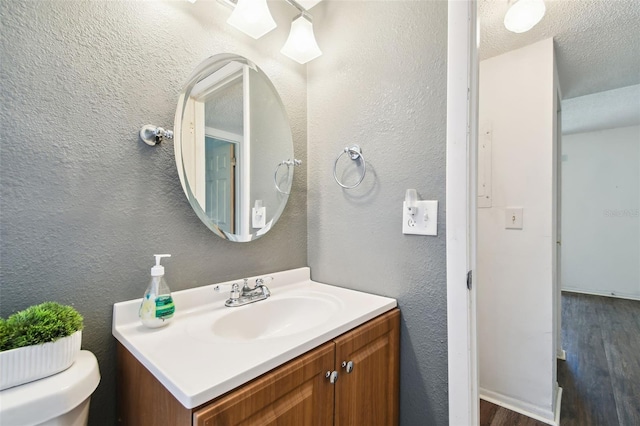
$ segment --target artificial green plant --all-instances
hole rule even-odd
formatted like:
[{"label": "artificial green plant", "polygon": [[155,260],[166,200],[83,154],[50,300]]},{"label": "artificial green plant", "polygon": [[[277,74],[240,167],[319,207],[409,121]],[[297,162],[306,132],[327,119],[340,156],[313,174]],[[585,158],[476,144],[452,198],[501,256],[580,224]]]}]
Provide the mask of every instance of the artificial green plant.
[{"label": "artificial green plant", "polygon": [[3,351],[55,341],[68,336],[83,328],[83,318],[74,307],[59,304],[55,302],[46,302],[41,304],[32,306],[22,311],[14,313],[5,320],[0,318],[0,351]]}]

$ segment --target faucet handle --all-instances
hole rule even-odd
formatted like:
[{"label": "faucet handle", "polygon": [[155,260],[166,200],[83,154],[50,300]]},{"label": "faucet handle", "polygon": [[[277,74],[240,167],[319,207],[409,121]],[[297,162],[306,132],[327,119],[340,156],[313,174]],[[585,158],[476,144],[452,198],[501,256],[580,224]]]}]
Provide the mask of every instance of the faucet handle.
[{"label": "faucet handle", "polygon": [[231,300],[235,300],[239,299],[240,295],[240,291],[239,286],[237,283],[232,284],[232,288],[230,294],[230,298]]},{"label": "faucet handle", "polygon": [[262,286],[267,284],[273,281],[273,277],[269,276],[270,277],[265,277],[257,278],[256,281],[256,286]]},{"label": "faucet handle", "polygon": [[234,285],[238,285],[235,283],[231,284],[217,284],[213,286],[213,290],[218,293],[218,292],[225,291],[231,291]]},{"label": "faucet handle", "polygon": [[244,280],[243,289],[241,289],[245,292],[251,291],[253,289],[248,286],[248,280],[246,277]]},{"label": "faucet handle", "polygon": [[215,292],[228,291],[230,291],[230,299],[238,299],[240,296],[240,289],[238,284],[236,283],[232,283],[234,284],[219,284],[214,286],[213,288]]}]

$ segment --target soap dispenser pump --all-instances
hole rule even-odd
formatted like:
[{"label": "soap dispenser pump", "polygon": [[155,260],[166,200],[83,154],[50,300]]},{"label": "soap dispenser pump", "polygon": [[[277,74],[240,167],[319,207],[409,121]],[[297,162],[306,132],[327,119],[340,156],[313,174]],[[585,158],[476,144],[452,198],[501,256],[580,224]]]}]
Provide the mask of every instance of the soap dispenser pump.
[{"label": "soap dispenser pump", "polygon": [[162,254],[160,255],[154,255],[157,263],[151,269],[151,280],[142,300],[139,311],[139,316],[143,325],[150,328],[157,328],[165,326],[169,323],[172,318],[175,311],[175,306],[168,286],[164,277],[164,267],[159,263],[163,257],[170,257],[170,254]]}]

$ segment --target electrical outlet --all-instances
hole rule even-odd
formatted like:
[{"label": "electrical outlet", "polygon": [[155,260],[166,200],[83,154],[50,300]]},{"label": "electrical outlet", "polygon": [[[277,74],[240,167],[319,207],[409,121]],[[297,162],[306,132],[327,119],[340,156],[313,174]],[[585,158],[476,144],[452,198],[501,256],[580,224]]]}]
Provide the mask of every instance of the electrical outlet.
[{"label": "electrical outlet", "polygon": [[266,219],[266,207],[261,207],[255,208],[256,207],[252,208],[252,227],[255,228],[261,228],[265,227]]},{"label": "electrical outlet", "polygon": [[437,236],[437,225],[438,201],[424,200],[414,201],[416,209],[414,215],[409,214],[406,201],[403,204],[403,216],[402,214],[403,225],[402,230],[403,234],[430,235]]}]

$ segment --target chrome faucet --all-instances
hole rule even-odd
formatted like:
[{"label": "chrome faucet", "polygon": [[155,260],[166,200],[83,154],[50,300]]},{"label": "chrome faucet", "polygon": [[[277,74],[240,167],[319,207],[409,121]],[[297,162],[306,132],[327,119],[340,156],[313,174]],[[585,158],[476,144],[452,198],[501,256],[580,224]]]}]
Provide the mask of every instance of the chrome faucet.
[{"label": "chrome faucet", "polygon": [[[231,290],[229,299],[225,302],[225,306],[230,307],[236,307],[267,299],[270,295],[270,291],[264,281],[269,282],[274,278],[270,277],[260,278],[255,280],[255,285],[251,288],[248,283],[248,279],[244,279],[244,284],[241,290],[237,283],[233,283]],[[214,288],[219,291],[219,287]]]}]

